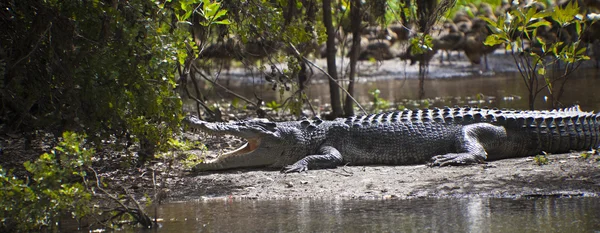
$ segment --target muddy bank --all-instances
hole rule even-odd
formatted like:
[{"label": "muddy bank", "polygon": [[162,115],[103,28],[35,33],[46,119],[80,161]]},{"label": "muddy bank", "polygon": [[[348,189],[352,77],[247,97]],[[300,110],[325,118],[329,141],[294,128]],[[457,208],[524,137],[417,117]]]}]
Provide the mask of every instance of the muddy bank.
[{"label": "muddy bank", "polygon": [[402,199],[428,197],[457,197],[474,196],[497,197],[568,196],[600,196],[600,168],[599,155],[584,160],[579,153],[553,155],[549,155],[549,164],[540,166],[535,164],[532,158],[521,158],[492,161],[482,165],[455,167],[437,167],[431,168],[424,165],[404,166],[350,166],[333,169],[308,171],[303,173],[283,174],[278,171],[252,170],[239,170],[220,172],[189,173],[179,179],[179,185],[174,186],[170,196],[172,200],[215,198],[248,199],[287,199],[310,198],[374,199],[397,198]]}]

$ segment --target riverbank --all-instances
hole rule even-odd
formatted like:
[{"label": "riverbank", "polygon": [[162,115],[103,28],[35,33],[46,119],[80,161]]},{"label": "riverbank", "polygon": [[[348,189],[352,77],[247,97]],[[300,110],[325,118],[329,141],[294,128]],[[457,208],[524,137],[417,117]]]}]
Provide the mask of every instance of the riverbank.
[{"label": "riverbank", "polygon": [[187,173],[176,181],[179,185],[173,185],[170,195],[172,200],[209,199],[302,199],[306,198],[329,199],[403,199],[433,197],[468,197],[472,196],[510,198],[548,196],[600,196],[600,158],[597,154],[585,160],[579,153],[548,155],[549,163],[546,165],[537,165],[532,157],[492,161],[485,164],[469,166],[435,167],[431,168],[424,165],[402,166],[347,166],[334,169],[312,170],[301,173],[284,174],[277,171],[253,170],[238,170],[218,172]]},{"label": "riverbank", "polygon": [[[591,155],[587,158],[582,157],[580,152],[552,155],[548,155],[548,165],[539,165],[530,157],[499,160],[470,166],[430,167],[423,165],[397,166],[346,166],[333,169],[311,170],[301,173],[282,174],[279,170],[259,169],[244,169],[208,172],[192,172],[182,164],[181,156],[161,156],[151,163],[126,169],[109,169],[129,160],[127,156],[119,156],[116,151],[114,156],[97,165],[98,175],[115,187],[122,187],[143,201],[147,195],[166,201],[179,201],[205,199],[254,199],[261,200],[284,199],[395,199],[469,197],[486,197],[511,198],[549,196],[570,197],[575,196],[596,197],[600,196],[600,155]],[[3,137],[3,154],[5,165],[12,164],[16,167],[24,161],[30,160],[26,156],[40,153],[32,150],[49,150],[50,137],[41,137],[31,141],[35,148],[24,149],[25,137],[10,139]],[[214,157],[221,151],[236,147],[242,142],[231,138],[211,137],[186,132],[186,139],[202,142],[208,147],[209,151],[193,150],[185,153],[199,154],[203,153],[209,157]]]}]

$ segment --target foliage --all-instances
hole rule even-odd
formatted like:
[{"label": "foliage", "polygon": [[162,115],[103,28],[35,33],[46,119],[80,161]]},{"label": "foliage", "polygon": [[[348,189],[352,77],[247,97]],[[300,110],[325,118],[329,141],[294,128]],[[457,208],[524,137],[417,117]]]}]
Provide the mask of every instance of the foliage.
[{"label": "foliage", "polygon": [[584,152],[580,154],[580,157],[584,159],[588,159],[594,156],[594,155],[598,155],[598,150],[594,148],[592,150]]},{"label": "foliage", "polygon": [[412,56],[422,54],[429,53],[433,51],[433,38],[431,35],[422,33],[418,33],[416,36],[410,39],[410,52]]},{"label": "foliage", "polygon": [[[211,63],[211,58],[222,56],[240,61],[248,68],[258,68],[259,72],[265,74],[266,81],[273,84],[273,91],[279,91],[282,96],[284,92],[290,92],[297,93],[302,91],[296,81],[301,74],[300,64],[302,60],[287,47],[295,46],[302,57],[314,52],[316,42],[325,38],[316,31],[324,26],[315,24],[316,16],[316,1],[294,2],[285,0],[271,1],[229,1],[197,0],[170,0],[161,5],[161,9],[174,15],[179,25],[191,32],[185,36],[188,42],[188,52],[181,57],[184,66],[180,74],[196,83],[196,77],[200,76],[212,83],[218,78],[219,71],[214,76],[208,67],[203,70],[193,68],[192,65],[197,64],[204,67]],[[284,101],[282,105],[288,104],[291,106],[280,106],[289,109],[297,110],[302,103],[300,92],[298,96],[292,95],[292,99]],[[227,51],[220,50],[216,52],[211,48],[219,44],[228,44]],[[265,62],[270,64],[271,74],[264,73],[266,69]],[[279,68],[279,63],[287,61],[287,69]],[[249,104],[258,105],[246,98],[238,96]],[[282,56],[281,51],[286,51],[288,56]],[[197,97],[196,101],[201,103],[203,98]],[[199,96],[201,91],[196,88]]]},{"label": "foliage", "polygon": [[536,165],[540,166],[543,165],[547,165],[549,163],[548,154],[545,152],[542,153],[544,154],[536,155],[533,159]]},{"label": "foliage", "polygon": [[95,210],[89,205],[92,195],[85,182],[88,178],[87,167],[91,165],[91,160],[94,150],[84,147],[84,136],[68,132],[64,132],[62,141],[56,146],[52,152],[43,154],[34,162],[25,162],[24,166],[31,175],[26,179],[19,178],[0,168],[0,221],[0,231],[4,232],[11,231],[34,231],[46,228],[55,228],[61,217],[67,214],[76,219],[80,218]]},{"label": "foliage", "polygon": [[[155,149],[163,151],[169,147],[168,141],[178,129],[181,118],[181,100],[174,91],[176,84],[174,71],[186,50],[185,31],[174,26],[169,13],[160,10],[156,2],[141,0],[117,1],[48,1],[22,0],[0,2],[0,6],[5,9],[0,26],[1,62],[0,119],[10,130],[25,131],[46,130],[58,135],[66,131],[83,132],[88,138],[85,144],[97,147],[107,145],[100,140],[118,139],[113,145],[127,145],[122,141],[139,141],[141,146],[152,148],[148,155],[152,156]],[[94,210],[90,205],[89,168],[93,150],[83,146],[85,137],[70,133],[64,133],[62,142],[50,153],[43,154],[35,161],[25,162],[24,167],[30,174],[27,180],[13,176],[11,171],[2,171],[1,187],[2,225],[7,230],[36,230],[47,227],[55,227],[60,216],[71,215],[78,218]]]},{"label": "foliage", "polygon": [[488,4],[493,9],[495,9],[501,5],[502,1],[503,0],[458,0],[455,5],[455,6],[450,9],[446,14],[446,18],[451,19],[455,16],[457,12],[462,11],[466,12],[469,17],[475,17],[475,13],[474,13],[472,8],[476,6],[478,6],[483,3]]},{"label": "foliage", "polygon": [[1,108],[0,117],[15,129],[26,130],[47,129],[57,134],[69,130],[84,132],[94,141],[111,136],[121,139],[146,140],[164,150],[165,141],[177,130],[180,119],[181,101],[173,90],[176,85],[174,71],[180,53],[185,50],[183,32],[172,27],[169,15],[160,11],[154,2],[142,0],[118,1],[45,1],[24,0],[1,2],[0,7],[7,10],[0,28],[3,32],[0,38],[5,65],[2,74]]},{"label": "foliage", "polygon": [[593,157],[591,156],[595,153],[588,152],[584,152],[580,154],[580,157],[584,159],[589,159],[587,158]]},{"label": "foliage", "polygon": [[274,101],[268,102],[266,103],[266,107],[271,109],[274,110],[279,110],[277,109],[281,108],[281,104],[280,104],[273,100]]},{"label": "foliage", "polygon": [[[209,0],[204,0],[200,1],[194,0],[183,0],[179,2],[179,9],[183,11],[183,15],[179,14],[175,14],[179,22],[188,20],[193,13],[196,12],[205,20],[199,23],[203,26],[207,26],[215,24],[221,24],[225,25],[230,24],[230,21],[224,17],[228,11],[221,8],[221,4],[218,2],[212,2]],[[202,7],[198,8],[193,8],[195,4],[199,4],[200,3]],[[168,0],[165,2],[170,2],[173,0]]]},{"label": "foliage", "polygon": [[[521,6],[512,10],[504,16],[500,16],[497,21],[484,17],[493,33],[487,37],[485,44],[491,46],[501,44],[505,44],[507,50],[511,51],[525,84],[529,91],[529,108],[534,109],[534,100],[541,91],[546,90],[550,97],[554,107],[558,107],[560,97],[565,83],[572,71],[578,68],[579,62],[590,59],[586,54],[586,48],[581,40],[586,25],[583,21],[583,17],[579,13],[579,8],[576,2],[571,2],[563,7],[557,7],[539,11],[536,7]],[[564,72],[556,74],[549,74],[548,68],[562,63],[566,64]],[[571,30],[576,34],[572,36],[571,41],[565,41],[564,37]],[[545,83],[538,83],[539,78],[543,79]],[[558,95],[556,91],[555,86],[558,86]]]},{"label": "foliage", "polygon": [[380,96],[380,91],[379,89],[375,89],[370,91],[369,92],[369,93],[372,97],[373,106],[373,110],[374,112],[378,112],[387,111],[390,107],[390,102],[381,97]]},{"label": "foliage", "polygon": [[[159,159],[163,159],[169,164],[171,164],[177,160],[181,162],[185,168],[191,168],[198,164],[198,163],[202,162],[202,155],[207,149],[205,145],[202,144],[198,141],[191,141],[185,140],[183,141],[175,139],[169,139],[168,143],[171,150],[166,152],[161,153],[156,156]],[[203,153],[200,156],[189,152],[191,150],[199,150]]]}]

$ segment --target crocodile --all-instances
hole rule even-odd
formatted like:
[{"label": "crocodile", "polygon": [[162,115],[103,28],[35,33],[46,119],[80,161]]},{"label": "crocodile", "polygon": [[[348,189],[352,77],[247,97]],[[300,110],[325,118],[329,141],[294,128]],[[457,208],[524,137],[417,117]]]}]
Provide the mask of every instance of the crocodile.
[{"label": "crocodile", "polygon": [[574,150],[586,150],[598,148],[600,141],[600,114],[582,111],[579,106],[554,110],[504,110],[470,107],[465,106],[425,109],[408,110],[324,120],[316,117],[297,121],[274,122],[264,119],[254,119],[225,123],[219,122],[213,123],[200,120],[193,116],[187,116],[183,121],[192,127],[213,135],[231,135],[245,139],[247,143],[238,149],[221,155],[215,159],[198,164],[194,169],[198,171],[208,171],[250,167],[270,167],[281,168],[283,173],[301,172],[311,169],[334,168],[341,165],[396,165],[427,164],[431,166],[463,165],[485,163],[484,161],[537,155],[541,153],[565,153]]}]

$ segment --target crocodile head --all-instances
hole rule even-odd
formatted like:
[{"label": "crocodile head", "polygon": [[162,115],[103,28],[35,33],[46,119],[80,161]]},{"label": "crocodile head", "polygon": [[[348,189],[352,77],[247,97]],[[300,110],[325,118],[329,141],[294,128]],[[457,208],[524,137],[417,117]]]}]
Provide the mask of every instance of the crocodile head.
[{"label": "crocodile head", "polygon": [[193,169],[199,171],[220,170],[245,167],[263,167],[279,165],[283,159],[282,156],[290,151],[291,147],[289,138],[295,135],[293,127],[283,127],[289,130],[282,130],[276,123],[263,119],[257,119],[227,123],[213,123],[200,120],[193,116],[189,116],[183,121],[192,127],[213,135],[230,135],[242,138],[247,141],[243,146],[233,151],[221,155],[216,159],[199,164]]}]

